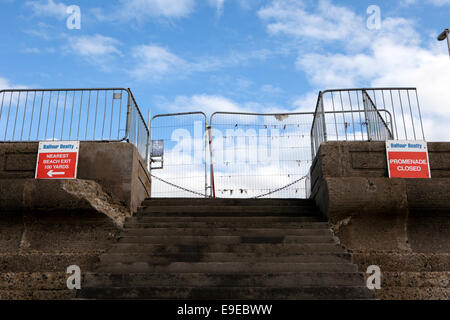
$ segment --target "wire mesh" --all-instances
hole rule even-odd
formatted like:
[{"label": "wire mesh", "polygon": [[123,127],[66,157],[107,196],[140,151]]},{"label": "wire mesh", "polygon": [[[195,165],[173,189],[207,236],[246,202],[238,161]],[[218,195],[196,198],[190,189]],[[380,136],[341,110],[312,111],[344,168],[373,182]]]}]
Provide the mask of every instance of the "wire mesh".
[{"label": "wire mesh", "polygon": [[[152,175],[158,177],[152,180],[152,197],[206,197],[208,185],[207,158],[207,134],[206,130],[207,122],[206,115],[201,112],[186,113],[154,116],[151,122],[151,137],[152,141],[163,141],[164,150],[162,166],[155,157],[150,158]],[[152,149],[150,154],[154,153]]]},{"label": "wire mesh", "polygon": [[[214,182],[216,198],[253,198],[284,187],[307,175],[311,164],[310,141],[310,132],[312,117],[312,113],[261,114],[241,113],[225,113],[219,112],[211,115],[212,139],[212,162],[214,170]],[[266,196],[266,198],[306,198],[306,180],[302,180],[286,188]]]}]

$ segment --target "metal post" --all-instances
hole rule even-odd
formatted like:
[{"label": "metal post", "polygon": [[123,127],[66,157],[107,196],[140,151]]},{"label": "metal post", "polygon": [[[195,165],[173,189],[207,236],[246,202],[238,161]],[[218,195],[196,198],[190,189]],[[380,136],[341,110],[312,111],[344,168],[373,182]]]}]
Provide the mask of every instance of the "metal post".
[{"label": "metal post", "polygon": [[205,129],[204,138],[204,151],[205,173],[205,198],[208,198],[208,188],[207,169],[207,157],[208,139],[207,141],[208,135],[208,127],[207,118],[205,115],[204,126],[205,124],[204,131]]},{"label": "metal post", "polygon": [[148,113],[148,126],[149,132],[147,140],[147,157],[146,161],[147,163],[147,167],[150,173],[151,169],[150,161],[151,155],[151,111],[149,108]]},{"label": "metal post", "polygon": [[[129,142],[129,136],[131,120],[131,98],[131,91],[132,90],[128,89],[128,97],[127,114],[126,132],[125,138],[126,136],[126,141]],[[95,132],[94,133],[95,135]]]},{"label": "metal post", "polygon": [[447,33],[447,41],[448,45],[449,55],[450,57],[450,38],[448,32]]},{"label": "metal post", "polygon": [[368,103],[366,95],[367,95],[366,91],[364,90],[362,90],[362,94],[363,100],[364,110],[366,121],[366,126],[368,138],[368,141],[372,141],[371,128],[371,123],[369,117]]},{"label": "metal post", "polygon": [[213,161],[212,142],[212,117],[211,115],[210,125],[208,128],[209,136],[209,140],[210,158],[210,166],[211,184],[211,191],[212,189],[211,196],[213,198],[215,198],[215,193],[214,176]]},{"label": "metal post", "polygon": [[450,55],[450,29],[445,29],[438,37],[438,41],[445,41],[443,40],[447,39],[448,48],[449,52],[449,57]]}]

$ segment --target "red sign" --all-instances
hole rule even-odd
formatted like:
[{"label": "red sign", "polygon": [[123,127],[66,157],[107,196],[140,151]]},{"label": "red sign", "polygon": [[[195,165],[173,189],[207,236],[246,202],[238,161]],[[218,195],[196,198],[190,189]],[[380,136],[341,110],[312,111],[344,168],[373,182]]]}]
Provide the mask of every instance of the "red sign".
[{"label": "red sign", "polygon": [[431,178],[427,145],[426,142],[420,141],[386,141],[387,151],[387,156],[389,172],[389,176],[392,178]]},{"label": "red sign", "polygon": [[79,141],[73,142],[60,141],[56,142],[40,142],[39,146],[39,150],[35,175],[36,179],[76,179],[79,145]]}]

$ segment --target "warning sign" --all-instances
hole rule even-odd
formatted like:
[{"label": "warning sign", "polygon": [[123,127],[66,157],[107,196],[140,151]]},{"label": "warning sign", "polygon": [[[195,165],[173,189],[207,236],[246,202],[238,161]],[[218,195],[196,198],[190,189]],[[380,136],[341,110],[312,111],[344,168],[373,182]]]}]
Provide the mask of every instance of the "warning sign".
[{"label": "warning sign", "polygon": [[426,141],[387,141],[386,145],[388,166],[390,178],[431,178],[427,145]]},{"label": "warning sign", "polygon": [[77,170],[79,146],[79,141],[59,141],[55,142],[40,142],[37,161],[35,179],[76,179],[77,174]]}]

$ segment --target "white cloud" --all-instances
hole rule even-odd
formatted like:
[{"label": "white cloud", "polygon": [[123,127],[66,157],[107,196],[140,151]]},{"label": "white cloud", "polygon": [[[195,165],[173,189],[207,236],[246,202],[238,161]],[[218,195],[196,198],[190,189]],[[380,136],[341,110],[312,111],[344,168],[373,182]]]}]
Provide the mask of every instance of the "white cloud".
[{"label": "white cloud", "polygon": [[0,77],[0,90],[10,89],[27,88],[27,86],[10,83],[12,82],[6,78],[2,77]]},{"label": "white cloud", "polygon": [[137,63],[131,72],[133,76],[137,77],[139,79],[151,78],[156,79],[160,78],[161,76],[181,70],[189,65],[186,61],[180,58],[165,48],[154,45],[144,45],[133,48],[132,57],[137,60]]},{"label": "white cloud", "polygon": [[444,72],[449,66],[448,56],[444,50],[439,51],[435,48],[426,48],[411,44],[403,44],[389,38],[382,38],[373,42],[368,53],[352,54],[330,54],[326,55],[314,53],[300,56],[297,61],[297,67],[307,73],[312,84],[323,88],[362,87],[417,87],[421,103],[422,115],[425,121],[425,133],[427,138],[434,140],[450,140],[450,133],[447,129],[447,124],[450,120],[450,93],[447,88],[450,81],[450,73]]},{"label": "white cloud", "polygon": [[90,58],[95,58],[97,57],[115,55],[122,56],[122,54],[118,47],[121,43],[117,40],[113,38],[100,35],[101,34],[96,34],[91,36],[85,36],[71,37],[68,41],[68,48],[73,52],[79,55]]},{"label": "white cloud", "polygon": [[48,0],[46,1],[42,0],[40,1],[28,1],[24,4],[31,8],[34,14],[38,16],[49,16],[54,17],[61,20],[68,16],[66,12],[68,6],[60,2],[59,3],[52,0]]},{"label": "white cloud", "polygon": [[216,12],[217,16],[221,16],[222,15],[224,6],[225,0],[208,0],[209,4],[214,7],[216,8]]},{"label": "white cloud", "polygon": [[8,80],[4,78],[0,77],[0,90],[2,90],[6,89],[11,88],[11,86]]},{"label": "white cloud", "polygon": [[260,89],[263,93],[271,95],[277,95],[283,92],[283,91],[281,88],[274,86],[270,84],[264,84],[266,85],[262,85]]},{"label": "white cloud", "polygon": [[269,22],[267,26],[269,33],[274,35],[281,34],[300,37],[309,37],[326,40],[338,40],[346,37],[355,31],[355,26],[363,23],[362,19],[356,16],[354,12],[344,7],[335,6],[326,0],[320,0],[315,12],[310,12],[302,1],[288,0],[274,0],[270,5],[263,8],[258,11],[259,18]]},{"label": "white cloud", "polygon": [[[450,4],[450,0],[425,0],[426,3],[431,4],[437,6],[441,6],[448,5]],[[401,3],[401,4],[406,5],[418,4],[419,0],[402,0]]]},{"label": "white cloud", "polygon": [[115,20],[130,21],[135,20],[138,22],[143,22],[148,19],[155,18],[181,18],[189,16],[193,12],[195,5],[195,0],[120,0],[118,5],[114,8],[112,13],[106,13],[100,8],[94,9],[93,12],[98,19],[109,21],[117,21]]},{"label": "white cloud", "polygon": [[363,15],[359,15],[347,7],[333,4],[331,0],[319,0],[317,5],[313,7],[308,7],[302,1],[288,0],[273,0],[271,4],[259,10],[258,15],[262,20],[267,22],[267,31],[272,35],[283,35],[296,40],[298,46],[306,49],[313,48],[331,42],[340,44],[344,50],[359,51],[370,45],[373,40],[381,34],[385,36],[388,35],[400,42],[410,41],[409,37],[403,36],[413,31],[411,27],[410,22],[402,18],[387,18],[382,21],[382,30],[378,31],[372,31],[367,29],[366,22],[367,17]]},{"label": "white cloud", "polygon": [[166,110],[171,113],[191,111],[202,111],[209,116],[214,112],[220,111],[227,112],[239,112],[262,113],[274,113],[295,112],[294,108],[298,108],[297,104],[292,104],[291,108],[281,107],[279,105],[271,103],[262,103],[254,101],[247,101],[239,102],[220,95],[202,94],[198,94],[190,96],[178,96],[173,100],[168,100],[160,96],[155,103],[158,107],[158,109]]},{"label": "white cloud", "polygon": [[174,77],[183,77],[195,72],[208,72],[222,68],[227,67],[246,64],[253,60],[264,60],[273,53],[268,50],[257,50],[245,53],[236,52],[232,52],[226,56],[222,57],[207,56],[205,57],[199,57],[189,60],[182,58],[168,49],[154,44],[144,45],[133,47],[131,55],[135,61],[134,67],[130,70],[131,74],[139,80],[149,79],[158,80],[166,76],[170,75]]},{"label": "white cloud", "polygon": [[173,112],[182,112],[194,110],[198,111],[202,111],[209,115],[216,111],[238,112],[253,111],[254,109],[248,104],[242,105],[236,102],[226,98],[222,96],[215,95],[199,94],[201,95],[185,96],[178,96],[172,101],[163,100],[159,102],[159,106],[166,110]]},{"label": "white cloud", "polygon": [[[327,0],[320,1],[317,9],[314,13],[299,2],[275,0],[259,12],[260,17],[268,22],[267,29],[270,34],[288,36],[292,41],[300,43],[308,38],[309,47],[300,49],[296,64],[297,68],[307,74],[310,83],[319,89],[351,87],[403,87],[408,86],[417,87],[421,104],[426,137],[431,140],[450,140],[450,133],[446,125],[450,120],[449,108],[450,100],[450,93],[447,88],[450,81],[450,73],[442,71],[450,67],[446,50],[438,45],[433,34],[428,40],[431,44],[423,42],[412,21],[397,17],[384,17],[381,30],[373,31],[366,29],[364,15],[359,16],[349,8],[337,7]],[[327,54],[323,54],[329,44],[333,43],[334,50]],[[434,4],[444,3],[439,1]]]}]

